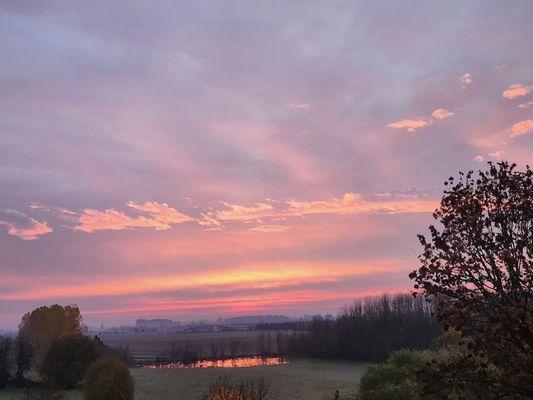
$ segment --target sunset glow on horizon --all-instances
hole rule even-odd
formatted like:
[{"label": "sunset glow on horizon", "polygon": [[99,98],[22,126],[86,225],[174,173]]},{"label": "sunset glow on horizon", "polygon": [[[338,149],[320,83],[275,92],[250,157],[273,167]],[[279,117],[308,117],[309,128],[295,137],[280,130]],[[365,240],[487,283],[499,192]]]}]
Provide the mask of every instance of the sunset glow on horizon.
[{"label": "sunset glow on horizon", "polygon": [[133,323],[137,318],[167,318],[185,320],[255,314],[301,315],[332,312],[359,297],[412,290],[408,274],[417,267],[418,233],[426,233],[441,198],[444,180],[460,171],[485,168],[488,161],[510,160],[522,167],[533,162],[533,39],[533,2],[387,2],[250,2],[208,3],[160,1],[157,7],[118,0],[75,3],[64,1],[6,1],[0,1],[0,255],[0,330],[15,328],[23,314],[41,305],[77,303],[88,325]]}]

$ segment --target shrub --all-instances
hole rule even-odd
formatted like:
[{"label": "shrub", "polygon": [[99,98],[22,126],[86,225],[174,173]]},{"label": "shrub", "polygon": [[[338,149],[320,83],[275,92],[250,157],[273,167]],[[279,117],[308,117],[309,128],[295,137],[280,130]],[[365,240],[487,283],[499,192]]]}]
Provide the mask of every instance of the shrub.
[{"label": "shrub", "polygon": [[40,366],[39,372],[43,377],[59,387],[68,389],[75,388],[84,376],[89,365],[99,357],[98,348],[94,341],[83,335],[79,334],[64,335],[53,341],[44,358]]},{"label": "shrub", "polygon": [[423,386],[423,398],[430,400],[436,399],[465,400],[481,399],[485,400],[508,399],[522,399],[531,397],[522,397],[516,393],[511,397],[501,396],[502,388],[497,386],[502,379],[502,371],[488,361],[486,357],[473,356],[469,350],[470,338],[462,337],[456,330],[449,329],[440,338],[440,348],[430,366],[423,371],[418,377]]},{"label": "shrub", "polygon": [[377,364],[369,366],[365,374],[361,379],[359,393],[357,397],[358,400],[417,400],[422,399],[422,386],[417,377],[418,373],[423,370],[426,364],[430,359],[430,353],[404,350],[392,354],[386,362],[382,364]]},{"label": "shrub", "polygon": [[236,383],[233,383],[227,378],[219,378],[211,387],[206,400],[265,400],[267,397],[269,384],[263,379],[259,379],[256,383],[252,381]]},{"label": "shrub", "polygon": [[85,377],[84,388],[84,400],[133,400],[134,390],[134,381],[126,364],[119,360],[114,358],[101,358],[93,363],[89,368]]}]

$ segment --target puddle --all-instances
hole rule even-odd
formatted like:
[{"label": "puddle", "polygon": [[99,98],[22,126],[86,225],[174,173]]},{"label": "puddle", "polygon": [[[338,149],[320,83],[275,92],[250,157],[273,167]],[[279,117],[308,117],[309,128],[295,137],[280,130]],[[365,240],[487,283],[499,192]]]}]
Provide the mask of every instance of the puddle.
[{"label": "puddle", "polygon": [[263,366],[283,365],[288,363],[288,361],[277,357],[239,357],[239,358],[216,360],[203,360],[188,364],[180,362],[155,364],[157,363],[146,364],[142,366],[143,368],[160,369],[196,368],[241,368]]}]

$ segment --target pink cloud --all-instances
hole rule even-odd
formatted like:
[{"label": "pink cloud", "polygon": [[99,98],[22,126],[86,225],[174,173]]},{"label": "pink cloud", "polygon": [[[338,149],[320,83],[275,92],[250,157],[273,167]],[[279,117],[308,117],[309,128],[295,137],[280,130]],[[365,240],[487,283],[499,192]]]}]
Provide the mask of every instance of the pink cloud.
[{"label": "pink cloud", "polygon": [[309,108],[310,106],[310,104],[308,103],[290,103],[289,105],[288,103],[288,108],[292,110],[305,109]]},{"label": "pink cloud", "polygon": [[[273,222],[276,220],[315,214],[334,214],[338,215],[359,214],[384,213],[392,214],[405,213],[433,212],[437,205],[437,200],[412,197],[396,197],[389,194],[383,195],[376,195],[377,200],[365,200],[362,195],[355,193],[346,193],[340,198],[332,197],[325,200],[306,201],[290,200],[286,202],[284,208],[274,209],[271,205],[263,203],[257,203],[252,206],[234,205],[227,205],[230,210],[216,211],[204,214],[202,224],[208,226],[219,225],[223,222],[234,221],[239,221],[243,222],[268,219]],[[257,227],[250,229],[258,231],[272,230],[273,225],[263,225],[263,228]],[[276,231],[282,231],[278,227]]]},{"label": "pink cloud", "polygon": [[525,135],[529,133],[533,132],[533,120],[524,120],[514,124],[510,129],[510,137],[514,138],[515,137]]},{"label": "pink cloud", "polygon": [[171,207],[166,203],[162,203],[152,202],[148,201],[140,204],[130,201],[127,204],[128,206],[141,212],[151,215],[153,219],[157,220],[157,221],[168,225],[181,223],[191,221],[194,219],[186,215]]},{"label": "pink cloud", "polygon": [[299,216],[313,214],[335,214],[340,215],[351,214],[374,213],[386,213],[390,214],[407,213],[433,212],[438,204],[435,200],[421,199],[414,199],[400,200],[392,198],[388,200],[368,201],[363,199],[361,195],[354,193],[345,193],[342,198],[331,198],[326,200],[312,201],[289,201],[290,207],[286,214]]},{"label": "pink cloud", "polygon": [[459,77],[459,81],[462,83],[463,87],[464,88],[465,88],[472,83],[472,78],[471,74],[467,72]]},{"label": "pink cloud", "polygon": [[54,230],[48,226],[46,222],[40,222],[16,210],[10,209],[4,209],[0,211],[0,225],[7,226],[9,235],[18,237],[23,240],[35,240],[40,236],[49,233]]},{"label": "pink cloud", "polygon": [[409,132],[413,133],[417,130],[424,127],[432,124],[432,120],[424,118],[417,118],[413,119],[403,119],[399,121],[391,123],[386,126],[397,129],[405,129]]},{"label": "pink cloud", "polygon": [[138,228],[152,228],[156,230],[164,230],[169,229],[175,224],[192,221],[193,219],[171,207],[166,203],[146,202],[141,204],[130,201],[126,205],[147,215],[143,215],[135,217],[129,216],[122,212],[112,209],[107,209],[103,211],[91,209],[84,209],[78,220],[79,224],[74,228],[86,232],[91,232],[101,230],[120,230]]},{"label": "pink cloud", "polygon": [[478,162],[482,162],[484,161],[484,157],[481,155],[477,155],[473,160]]},{"label": "pink cloud", "polygon": [[518,105],[517,107],[521,109],[526,109],[532,106],[533,106],[533,101],[529,101],[525,103],[523,103]]},{"label": "pink cloud", "polygon": [[290,228],[289,226],[279,225],[259,225],[250,229],[250,231],[256,232],[267,233],[274,233],[283,232],[289,230]]},{"label": "pink cloud", "polygon": [[29,208],[36,210],[50,211],[50,207],[49,209],[47,206],[37,203],[33,202],[28,204]]},{"label": "pink cloud", "polygon": [[496,150],[498,151],[491,152],[490,151],[489,156],[496,158],[501,158],[505,153],[505,151],[501,150]]},{"label": "pink cloud", "polygon": [[439,108],[435,110],[434,110],[432,114],[432,115],[435,119],[442,120],[450,117],[456,114],[443,108]]},{"label": "pink cloud", "polygon": [[526,86],[519,84],[515,84],[510,86],[505,90],[503,91],[502,96],[503,97],[510,100],[520,97],[522,97],[530,93],[533,89],[533,85]]},{"label": "pink cloud", "polygon": [[218,211],[215,216],[216,220],[223,221],[243,221],[263,218],[264,217],[268,217],[277,214],[273,207],[269,204],[263,203],[257,203],[252,206],[235,205],[229,204],[224,204],[230,209],[227,210]]}]

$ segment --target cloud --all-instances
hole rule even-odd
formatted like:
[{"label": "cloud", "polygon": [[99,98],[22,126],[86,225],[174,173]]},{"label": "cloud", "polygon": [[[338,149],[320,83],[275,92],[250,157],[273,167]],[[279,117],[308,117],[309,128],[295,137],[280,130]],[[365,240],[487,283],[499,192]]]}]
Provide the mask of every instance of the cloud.
[{"label": "cloud", "polygon": [[[178,274],[172,273],[165,275],[156,274],[139,276],[124,276],[119,279],[105,278],[92,280],[88,279],[66,285],[50,279],[45,280],[47,284],[21,285],[15,284],[11,291],[0,293],[0,300],[11,299],[39,299],[73,297],[81,294],[85,297],[114,296],[172,291],[201,290],[228,292],[243,289],[253,289],[257,290],[299,286],[306,284],[314,284],[340,282],[351,277],[397,270],[397,266],[393,261],[386,259],[380,259],[356,265],[351,263],[335,262],[335,268],[331,268],[331,263],[319,262],[286,262],[256,263],[237,265],[230,268],[218,269],[207,271],[190,271]],[[14,278],[6,277],[8,281],[19,282],[20,278],[15,276]]]},{"label": "cloud", "polygon": [[471,74],[467,72],[459,77],[460,82],[462,83],[464,89],[465,88],[472,83],[472,78]]},{"label": "cloud", "polygon": [[425,199],[407,199],[407,200],[392,198],[385,200],[369,201],[364,199],[360,194],[354,193],[346,193],[340,198],[330,198],[326,200],[310,201],[288,201],[290,207],[286,214],[300,216],[314,214],[335,214],[339,215],[369,213],[385,213],[389,214],[408,213],[433,212],[438,204],[435,200]]},{"label": "cloud", "polygon": [[287,107],[292,110],[305,109],[309,108],[310,106],[310,104],[308,103],[289,103]]},{"label": "cloud", "polygon": [[514,138],[515,137],[525,135],[529,133],[533,132],[533,120],[524,120],[514,124],[510,129],[510,137]]},{"label": "cloud", "polygon": [[432,124],[432,120],[423,118],[417,118],[413,119],[403,119],[399,121],[391,123],[386,126],[397,129],[405,129],[409,132],[413,133],[417,130],[424,127]]},{"label": "cloud", "polygon": [[250,207],[241,205],[226,204],[224,205],[230,209],[216,212],[215,218],[220,221],[243,221],[257,219],[274,215],[276,215],[274,208],[270,204],[262,203],[257,203]]},{"label": "cloud", "polygon": [[478,162],[482,162],[484,161],[484,157],[481,155],[477,155],[477,156],[473,158],[473,160]]},{"label": "cloud", "polygon": [[503,91],[502,96],[503,97],[510,100],[520,97],[522,97],[530,93],[533,89],[533,85],[525,86],[524,86],[520,84],[515,84],[510,86],[505,90]]},{"label": "cloud", "polygon": [[[403,119],[393,123],[388,124],[387,127],[399,129],[405,129],[409,132],[413,133],[417,130],[424,127],[432,124],[435,120],[428,118],[418,117],[420,118],[408,119]],[[438,108],[433,111],[434,112],[430,115],[437,120],[442,120],[450,117],[456,114],[451,111],[447,110],[443,108]]]},{"label": "cloud", "polygon": [[128,206],[147,215],[143,215],[135,217],[129,216],[122,212],[112,209],[107,209],[103,211],[91,209],[84,209],[78,220],[78,224],[74,229],[86,232],[91,232],[101,230],[119,230],[139,228],[152,228],[156,230],[164,230],[169,229],[175,224],[192,221],[193,219],[171,207],[164,203],[151,202],[137,203],[129,201]]},{"label": "cloud", "polygon": [[518,105],[517,107],[521,109],[526,109],[532,106],[533,106],[533,101],[529,101],[525,103],[523,103]]},{"label": "cloud", "polygon": [[501,158],[505,153],[505,151],[501,150],[496,150],[498,151],[491,152],[490,151],[489,156],[497,158]]},{"label": "cloud", "polygon": [[279,225],[259,225],[250,229],[250,231],[256,232],[267,233],[277,233],[286,231],[290,229],[290,227],[289,226]]},{"label": "cloud", "polygon": [[193,219],[186,215],[171,207],[166,203],[162,203],[152,202],[148,201],[140,204],[130,201],[127,204],[128,206],[141,212],[151,215],[153,219],[159,222],[170,226],[172,224],[177,224],[185,222],[192,221]]},{"label": "cloud", "polygon": [[32,209],[47,211],[47,212],[50,211],[50,207],[49,209],[48,207],[38,203],[33,202],[28,204],[28,206]]},{"label": "cloud", "polygon": [[40,222],[16,210],[10,209],[0,210],[0,225],[4,225],[7,226],[9,234],[20,238],[24,240],[35,240],[40,236],[53,231],[53,229],[48,226],[46,222]]},{"label": "cloud", "polygon": [[443,108],[439,108],[435,110],[434,110],[432,114],[432,115],[435,119],[442,120],[450,117],[456,114]]},{"label": "cloud", "polygon": [[[355,193],[346,193],[341,198],[332,197],[325,200],[306,201],[290,200],[285,202],[285,207],[275,210],[271,205],[263,203],[257,203],[252,206],[234,205],[227,205],[231,209],[220,211],[214,211],[204,215],[203,225],[210,226],[219,225],[223,222],[234,221],[239,221],[243,222],[255,220],[261,221],[267,219],[272,221],[294,217],[318,214],[334,214],[339,215],[385,213],[389,214],[408,213],[433,212],[437,205],[437,200],[421,198],[412,195],[406,196],[388,194],[374,195],[375,199],[365,199],[362,195]],[[277,230],[282,229],[275,225],[262,225],[251,229],[256,231]]]}]

